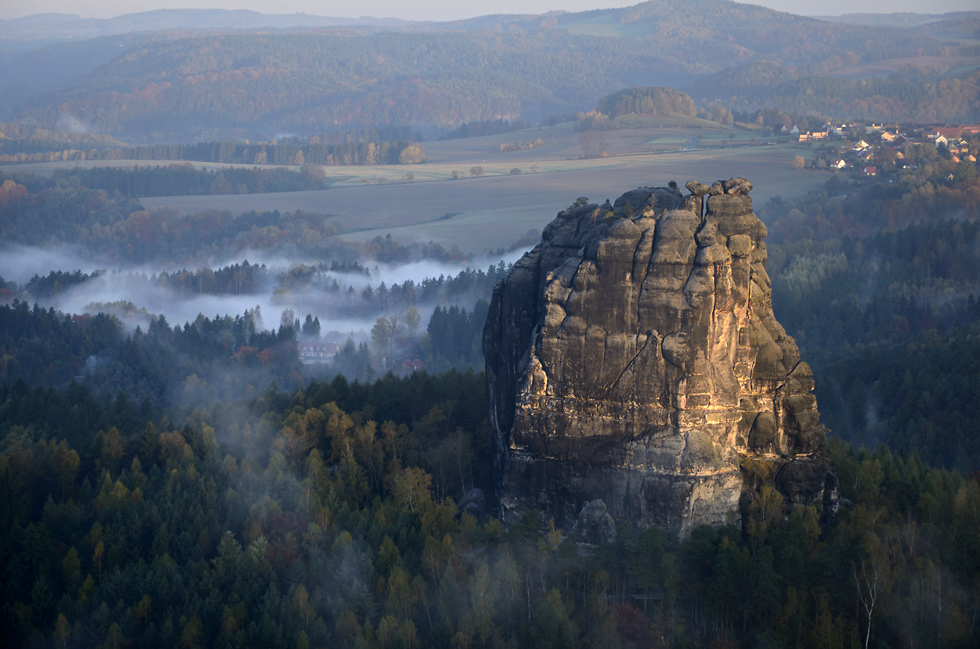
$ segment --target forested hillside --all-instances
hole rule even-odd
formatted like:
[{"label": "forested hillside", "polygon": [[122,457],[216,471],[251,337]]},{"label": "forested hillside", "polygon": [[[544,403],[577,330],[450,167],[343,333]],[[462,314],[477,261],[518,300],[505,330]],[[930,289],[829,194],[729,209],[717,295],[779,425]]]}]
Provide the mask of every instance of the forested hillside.
[{"label": "forested hillside", "polygon": [[939,44],[928,37],[913,35],[899,29],[836,23],[778,11],[760,6],[723,0],[695,0],[685,4],[684,11],[678,11],[676,5],[668,0],[652,0],[628,7],[566,14],[557,18],[557,25],[575,33],[597,33],[635,38],[679,59],[711,63],[711,67],[722,68],[737,62],[757,59],[774,60],[790,65],[814,66],[815,71],[824,62],[849,51],[862,58],[877,59],[903,52],[913,53],[917,47],[934,48]]},{"label": "forested hillside", "polygon": [[316,33],[209,36],[137,45],[92,73],[83,83],[43,101],[38,99],[24,115],[53,125],[65,110],[97,132],[133,137],[137,132],[147,139],[194,139],[207,128],[230,134],[293,132],[310,133],[398,123],[452,128],[466,121],[520,117],[529,106],[537,119],[553,112],[569,112],[623,86],[637,85],[652,77],[675,81],[685,70],[623,40],[573,37],[561,33],[524,35],[453,32],[427,34],[322,32]]},{"label": "forested hillside", "polygon": [[[494,16],[444,25],[431,24],[380,31],[330,30],[192,35],[164,32],[127,43],[118,55],[47,94],[22,99],[25,103],[7,114],[44,126],[110,135],[129,141],[190,141],[221,138],[268,138],[285,131],[303,135],[383,125],[406,125],[443,133],[467,122],[522,119],[537,122],[553,114],[588,110],[599,98],[626,87],[658,85],[682,88],[733,66],[768,61],[790,67],[800,83],[744,95],[747,102],[793,110],[829,89],[823,77],[810,77],[855,63],[890,57],[956,53],[966,46],[892,27],[837,24],[720,0],[702,0],[679,12],[667,2],[650,2],[624,9],[539,16]],[[944,73],[935,79],[899,78],[870,88],[830,85],[836,104],[805,106],[805,111],[861,116],[868,112],[867,102],[889,104],[894,119],[909,119],[925,110],[912,100],[929,91],[927,84],[954,77]],[[941,88],[948,118],[971,119],[977,108],[963,99],[973,87]],[[704,100],[727,99],[730,73],[697,86]]]},{"label": "forested hillside", "polygon": [[980,121],[980,75],[975,66],[955,71],[924,71],[909,67],[884,77],[856,78],[837,78],[824,71],[820,74],[808,74],[802,69],[784,66],[771,62],[757,62],[732,68],[698,81],[689,92],[703,102],[727,97],[726,106],[731,110],[751,110],[761,106],[778,107],[784,111],[839,116],[847,118],[922,123],[971,122]]}]

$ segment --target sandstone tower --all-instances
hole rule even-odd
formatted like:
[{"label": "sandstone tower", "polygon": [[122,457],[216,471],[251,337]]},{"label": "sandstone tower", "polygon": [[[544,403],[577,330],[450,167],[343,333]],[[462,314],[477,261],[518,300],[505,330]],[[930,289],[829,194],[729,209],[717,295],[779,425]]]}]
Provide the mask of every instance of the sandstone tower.
[{"label": "sandstone tower", "polygon": [[546,227],[541,241],[495,289],[484,334],[487,379],[495,437],[495,472],[504,521],[513,522],[530,509],[539,509],[570,530],[585,505],[601,500],[613,520],[643,527],[659,526],[686,535],[694,526],[738,521],[746,465],[762,466],[789,503],[807,504],[834,497],[836,482],[821,451],[825,438],[812,392],[812,374],[793,341],[774,318],[766,265],[765,226],[753,212],[748,180],[735,178],[708,186],[691,180],[686,196],[676,187],[634,189],[613,204],[572,206]]}]

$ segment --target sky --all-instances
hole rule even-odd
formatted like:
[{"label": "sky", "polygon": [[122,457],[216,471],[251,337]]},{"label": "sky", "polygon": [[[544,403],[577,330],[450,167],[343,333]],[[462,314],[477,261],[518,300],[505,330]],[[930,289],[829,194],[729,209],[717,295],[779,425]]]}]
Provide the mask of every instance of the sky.
[{"label": "sky", "polygon": [[[525,13],[538,14],[553,10],[580,11],[592,9],[637,5],[640,0],[473,0],[464,3],[457,0],[348,0],[34,0],[27,2],[3,0],[0,4],[0,18],[7,19],[48,12],[76,14],[84,17],[105,18],[162,8],[203,8],[248,9],[268,14],[305,13],[331,17],[394,17],[413,20],[445,20],[471,17],[497,13]],[[977,0],[934,0],[925,4],[922,0],[824,0],[818,2],[795,0],[761,0],[753,3],[800,15],[837,15],[854,12],[871,13],[907,12],[930,13],[977,10]],[[683,7],[683,0],[677,0],[678,8]]]}]

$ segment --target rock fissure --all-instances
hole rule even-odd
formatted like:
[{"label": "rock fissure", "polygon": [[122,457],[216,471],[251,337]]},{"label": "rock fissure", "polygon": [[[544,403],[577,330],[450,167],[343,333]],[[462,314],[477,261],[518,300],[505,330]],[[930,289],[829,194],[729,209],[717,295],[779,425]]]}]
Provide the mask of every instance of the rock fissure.
[{"label": "rock fissure", "polygon": [[633,371],[636,360],[646,348],[649,343],[649,337],[643,343],[642,347],[634,354],[627,364],[622,370],[613,383],[601,397],[604,401],[609,395],[618,385],[624,375],[628,372]]},{"label": "rock fissure", "polygon": [[580,525],[583,511],[642,527],[659,526],[685,534],[698,524],[721,524],[739,518],[739,501],[747,483],[740,465],[747,458],[770,464],[776,485],[791,504],[819,503],[834,496],[824,493],[830,466],[820,453],[824,439],[812,393],[813,377],[795,345],[772,315],[771,286],[766,270],[765,227],[752,210],[749,181],[737,178],[706,185],[691,180],[686,197],[674,187],[642,188],[625,193],[612,205],[571,207],[545,228],[541,243],[523,257],[495,290],[483,339],[494,436],[494,465],[504,520],[508,524],[532,509],[542,510],[566,530]]}]

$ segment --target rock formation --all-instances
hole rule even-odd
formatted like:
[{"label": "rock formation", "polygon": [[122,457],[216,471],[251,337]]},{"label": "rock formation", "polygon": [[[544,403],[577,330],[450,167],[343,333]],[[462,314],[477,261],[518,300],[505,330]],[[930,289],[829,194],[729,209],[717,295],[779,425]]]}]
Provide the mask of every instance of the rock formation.
[{"label": "rock formation", "polygon": [[793,341],[774,318],[766,265],[765,226],[753,212],[748,180],[736,178],[708,186],[691,180],[686,196],[674,186],[626,192],[613,204],[572,206],[545,228],[541,242],[521,259],[495,290],[483,336],[494,439],[495,472],[504,522],[512,522],[533,508],[544,512],[565,529],[596,527],[582,523],[583,508],[601,512],[600,499],[613,520],[641,527],[659,526],[686,535],[695,525],[737,522],[747,466],[762,467],[790,503],[808,504],[831,496],[835,482],[820,451],[825,438],[812,392],[812,374]]}]

